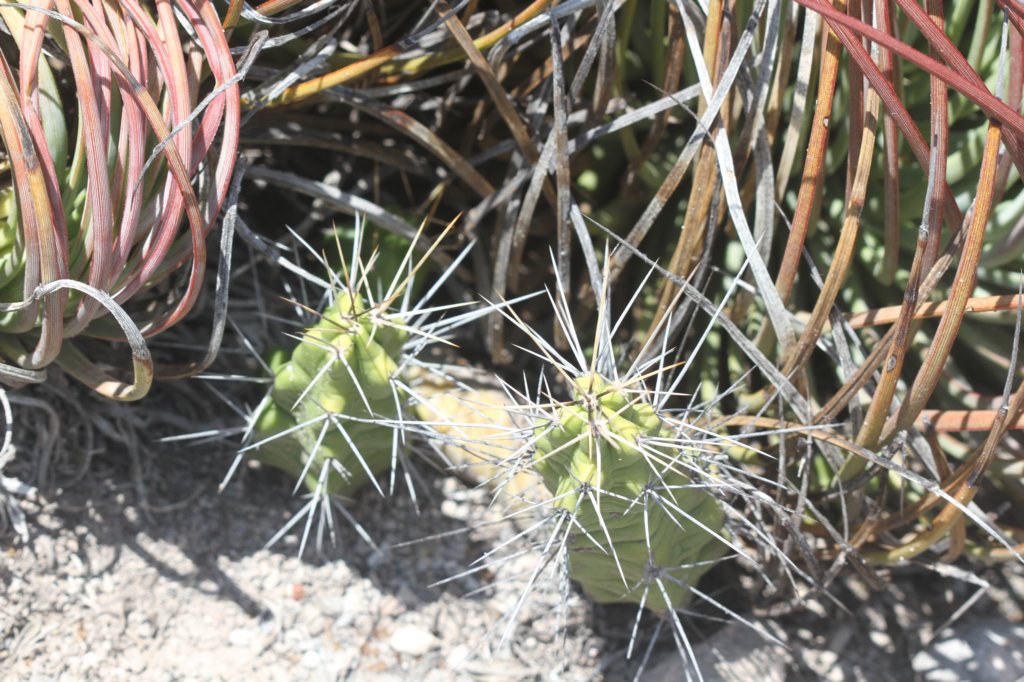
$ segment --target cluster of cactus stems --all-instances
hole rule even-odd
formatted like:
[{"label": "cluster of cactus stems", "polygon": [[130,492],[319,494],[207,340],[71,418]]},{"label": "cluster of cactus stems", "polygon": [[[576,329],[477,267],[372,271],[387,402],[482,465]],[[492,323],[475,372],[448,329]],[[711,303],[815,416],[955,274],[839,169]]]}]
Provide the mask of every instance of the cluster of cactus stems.
[{"label": "cluster of cactus stems", "polygon": [[[352,496],[370,482],[383,494],[377,478],[397,465],[410,431],[444,448],[475,474],[510,499],[534,506],[565,536],[557,544],[565,553],[567,572],[595,601],[632,603],[662,614],[686,605],[700,577],[733,548],[721,500],[712,493],[714,477],[700,443],[682,435],[680,422],[658,412],[640,378],[611,382],[595,371],[584,371],[571,381],[571,399],[548,409],[536,402],[485,403],[444,376],[439,390],[422,381],[423,366],[410,366],[409,337],[421,333],[402,322],[400,313],[387,312],[387,301],[369,306],[352,288],[332,292],[331,301],[290,352],[276,351],[269,364],[275,376],[272,388],[254,417],[251,457],[289,473],[317,497]],[[528,492],[523,477],[536,477],[549,492]],[[501,419],[495,409],[514,416]]]},{"label": "cluster of cactus stems", "polygon": [[[0,358],[0,380],[15,386],[40,380],[51,362],[111,398],[144,396],[155,372],[145,339],[181,321],[200,295],[207,257],[205,239],[227,199],[245,106],[282,146],[344,149],[344,178],[335,185],[256,165],[247,178],[316,198],[316,209],[368,214],[394,240],[414,240],[407,252],[365,254],[362,222],[339,269],[312,253],[329,275],[302,274],[324,290],[320,302],[298,301],[306,326],[293,347],[269,357],[272,386],[254,414],[244,453],[293,477],[311,493],[309,519],[318,505],[350,497],[400,470],[422,440],[465,464],[519,505],[509,514],[540,513],[542,559],[530,583],[558,554],[568,575],[596,601],[632,603],[670,617],[691,598],[702,575],[727,556],[743,555],[759,572],[768,558],[778,579],[811,581],[806,566],[820,560],[900,563],[950,540],[947,561],[964,554],[1020,560],[1024,532],[1006,523],[998,531],[970,507],[985,480],[1024,499],[1018,466],[999,454],[1024,411],[1016,350],[1024,279],[1012,268],[1024,252],[1024,8],[1014,0],[944,5],[938,0],[734,0],[595,3],[534,0],[504,15],[482,3],[434,3],[424,16],[390,0],[351,10],[365,28],[342,28],[330,3],[226,1],[220,18],[210,0],[36,0],[0,6],[9,38],[0,57],[0,126],[7,170],[0,182]],[[495,366],[514,361],[510,338],[531,340],[538,390],[478,393],[421,357],[422,349],[483,316],[485,352]],[[463,238],[483,241],[467,263],[422,246],[408,219],[425,208],[464,215]],[[122,382],[88,359],[71,338],[82,336],[129,339],[136,377]],[[241,95],[229,40],[265,50],[262,81]],[[529,272],[553,273],[552,311],[532,303],[527,323],[514,306],[539,288]],[[458,281],[461,303],[429,309],[427,304],[449,278]],[[611,292],[630,292],[621,319],[611,322]],[[422,294],[424,264],[432,259],[445,269]],[[409,20],[410,36],[387,30],[381,16]],[[338,117],[296,114],[309,101]],[[468,17],[479,14],[487,28],[474,37]],[[467,299],[494,301],[454,314]],[[161,284],[186,269],[183,285]],[[554,315],[550,340],[538,331]],[[512,139],[493,144],[502,125]],[[967,518],[988,534],[968,533]]]}]

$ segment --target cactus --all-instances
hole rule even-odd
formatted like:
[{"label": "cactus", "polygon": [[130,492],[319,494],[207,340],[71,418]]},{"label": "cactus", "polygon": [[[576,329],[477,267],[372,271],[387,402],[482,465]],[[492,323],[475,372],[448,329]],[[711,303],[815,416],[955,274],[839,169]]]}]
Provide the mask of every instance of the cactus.
[{"label": "cactus", "polygon": [[[475,306],[461,313],[462,304],[430,307],[429,302],[469,251],[450,261],[437,251],[443,239],[454,226],[454,221],[426,248],[418,247],[415,239],[405,245],[400,258],[395,240],[387,241],[374,226],[357,219],[353,230],[343,240],[341,230],[331,230],[338,252],[337,260],[314,254],[333,284],[306,271],[306,280],[323,284],[328,304],[315,323],[305,330],[293,350],[276,349],[267,360],[273,379],[272,387],[252,416],[246,431],[249,444],[240,450],[259,462],[284,470],[314,494],[307,513],[334,496],[351,496],[371,481],[383,495],[376,477],[405,459],[409,437],[424,432],[438,433],[415,416],[425,398],[416,391],[420,382],[443,383],[444,370],[417,357],[427,346],[445,340],[452,331],[488,312]],[[430,259],[446,263],[423,294],[416,292],[420,271]],[[372,241],[373,246],[364,258],[364,243]],[[410,493],[414,495],[411,478],[405,476]],[[395,478],[393,474],[389,493],[394,491]]]},{"label": "cactus", "polygon": [[723,542],[724,512],[716,499],[684,473],[686,454],[673,452],[664,445],[672,443],[671,430],[649,403],[630,397],[626,390],[591,372],[574,380],[574,401],[559,408],[555,425],[540,427],[535,441],[534,466],[553,496],[552,505],[570,514],[573,521],[566,541],[570,574],[594,600],[601,602],[634,602],[660,613],[681,606],[689,600],[692,586],[728,548]]},{"label": "cactus", "polygon": [[270,363],[275,372],[273,389],[256,421],[255,431],[260,444],[253,457],[303,480],[309,489],[348,496],[391,465],[394,433],[388,422],[397,419],[400,398],[393,381],[408,333],[392,322],[385,323],[366,308],[358,295],[342,291],[316,324],[307,330],[289,358],[279,351]]}]

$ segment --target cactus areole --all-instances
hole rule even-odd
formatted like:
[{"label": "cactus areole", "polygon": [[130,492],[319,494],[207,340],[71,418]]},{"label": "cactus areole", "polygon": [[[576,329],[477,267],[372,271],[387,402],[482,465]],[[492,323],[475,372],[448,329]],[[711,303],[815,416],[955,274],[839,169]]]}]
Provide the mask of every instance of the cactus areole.
[{"label": "cactus areole", "polygon": [[259,445],[252,454],[258,460],[284,470],[296,478],[301,478],[309,490],[342,495],[352,494],[391,465],[395,449],[393,421],[398,418],[399,396],[392,382],[408,334],[393,324],[380,323],[357,296],[341,291],[316,324],[308,329],[290,357],[278,352],[271,362],[275,377],[270,396],[256,422],[255,430]]},{"label": "cactus areole", "polygon": [[574,401],[559,408],[556,423],[538,428],[534,463],[552,497],[552,504],[565,513],[570,522],[566,544],[570,574],[596,602],[634,602],[659,612],[680,607],[690,600],[691,587],[726,551],[723,510],[715,497],[688,477],[685,450],[675,446],[670,430],[652,406],[597,375],[589,374],[575,380]]},{"label": "cactus areole", "polygon": [[[34,0],[0,5],[0,20],[8,37],[0,47],[0,133],[3,149],[0,185],[0,380],[13,385],[42,380],[41,369],[54,361],[99,392],[121,399],[136,399],[147,393],[154,370],[144,340],[176,323],[191,310],[200,292],[206,265],[206,238],[226,199],[236,160],[240,122],[240,99],[233,58],[211,0],[128,0],[100,3],[77,0]],[[129,341],[135,368],[135,380],[128,385],[109,376],[67,341],[81,334]],[[181,285],[149,297],[144,294],[179,269],[188,272]]]}]

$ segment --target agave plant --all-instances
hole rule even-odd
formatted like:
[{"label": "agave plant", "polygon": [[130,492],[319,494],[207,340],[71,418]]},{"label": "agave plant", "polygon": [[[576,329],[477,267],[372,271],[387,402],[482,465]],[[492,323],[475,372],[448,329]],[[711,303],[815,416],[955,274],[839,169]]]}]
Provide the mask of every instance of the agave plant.
[{"label": "agave plant", "polygon": [[[124,400],[138,399],[147,393],[155,370],[144,340],[181,320],[197,301],[206,266],[206,238],[226,199],[236,159],[240,121],[239,89],[234,64],[216,11],[209,0],[102,1],[72,0],[36,0],[0,8],[9,35],[0,54],[0,128],[6,153],[0,189],[0,297],[0,353],[7,362],[1,376],[13,385],[42,380],[42,369],[54,362],[102,394]],[[86,358],[70,339],[79,335],[113,338],[129,337],[135,373],[133,382],[118,381]],[[142,300],[148,290],[184,268],[188,280]],[[141,314],[132,319],[123,308],[132,300]]]}]

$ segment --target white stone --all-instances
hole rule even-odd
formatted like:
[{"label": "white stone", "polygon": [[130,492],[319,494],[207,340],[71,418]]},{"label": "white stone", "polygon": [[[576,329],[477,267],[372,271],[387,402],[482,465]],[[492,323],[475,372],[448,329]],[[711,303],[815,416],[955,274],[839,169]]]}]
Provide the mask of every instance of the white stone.
[{"label": "white stone", "polygon": [[300,664],[303,668],[310,669],[314,669],[322,665],[321,657],[317,651],[313,649],[308,649],[302,656],[300,660]]},{"label": "white stone", "polygon": [[247,646],[254,640],[255,634],[250,628],[235,628],[229,634],[228,641],[231,646],[243,647]]},{"label": "white stone", "polygon": [[446,662],[449,668],[453,670],[457,670],[467,662],[471,654],[470,648],[464,645],[460,644],[450,649],[446,656]]},{"label": "white stone", "polygon": [[396,652],[412,656],[422,656],[439,645],[439,639],[429,632],[419,627],[408,625],[398,626],[389,639],[389,646]]}]

